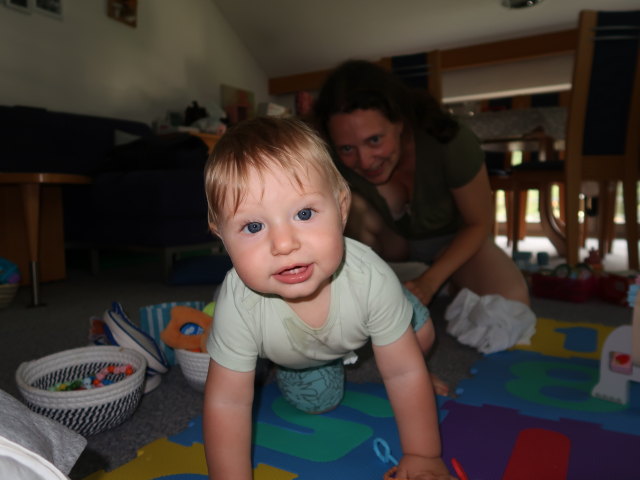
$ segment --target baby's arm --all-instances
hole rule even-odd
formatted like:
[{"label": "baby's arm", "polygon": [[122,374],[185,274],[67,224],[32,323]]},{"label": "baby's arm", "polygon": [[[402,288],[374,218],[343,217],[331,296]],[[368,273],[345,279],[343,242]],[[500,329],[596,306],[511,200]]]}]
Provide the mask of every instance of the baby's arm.
[{"label": "baby's arm", "polygon": [[210,480],[228,479],[241,480],[252,480],[252,468],[250,455],[251,449],[252,409],[254,372],[235,372],[211,361],[205,388],[203,419],[203,430],[205,445],[205,450]]},{"label": "baby's arm", "polygon": [[383,379],[397,422],[403,454],[398,466],[396,478],[412,478],[447,480],[452,479],[441,457],[441,447],[435,399],[432,386],[423,356],[410,327],[397,341],[387,345],[373,347],[377,365]]}]

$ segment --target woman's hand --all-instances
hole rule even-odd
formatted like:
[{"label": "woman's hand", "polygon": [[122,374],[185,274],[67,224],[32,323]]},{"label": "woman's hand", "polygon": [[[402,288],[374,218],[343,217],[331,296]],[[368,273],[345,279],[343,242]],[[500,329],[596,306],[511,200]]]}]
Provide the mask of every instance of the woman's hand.
[{"label": "woman's hand", "polygon": [[[443,250],[425,273],[419,277],[404,285],[426,305],[430,302],[443,283],[452,277],[459,277],[461,268],[478,253],[488,238],[492,223],[491,192],[485,166],[482,166],[474,178],[467,184],[452,191],[456,205],[462,217],[463,225],[458,231],[448,247]],[[461,278],[454,278],[457,284]]]},{"label": "woman's hand", "polygon": [[432,281],[432,280],[428,274],[428,270],[422,275],[415,279],[404,282],[404,286],[420,300],[422,304],[427,305],[430,303],[440,287],[440,283]]},{"label": "woman's hand", "polygon": [[456,477],[452,476],[443,461],[441,457],[424,457],[416,455],[404,455],[398,465],[395,475],[397,479],[420,480],[456,480]]}]

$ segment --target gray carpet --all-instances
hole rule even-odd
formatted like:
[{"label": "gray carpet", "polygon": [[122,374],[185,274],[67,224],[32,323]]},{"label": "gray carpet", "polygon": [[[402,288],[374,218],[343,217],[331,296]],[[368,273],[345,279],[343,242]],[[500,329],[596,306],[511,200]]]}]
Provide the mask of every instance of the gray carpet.
[{"label": "gray carpet", "polygon": [[[28,288],[22,287],[12,305],[0,312],[0,331],[2,368],[0,372],[0,388],[21,399],[14,380],[15,370],[21,362],[38,358],[62,350],[87,345],[89,317],[102,314],[113,300],[121,302],[132,320],[138,321],[138,309],[143,306],[171,301],[200,300],[209,301],[213,296],[214,285],[169,286],[163,282],[161,261],[149,259],[145,262],[128,265],[124,262],[104,267],[99,275],[93,277],[83,265],[68,268],[68,278],[63,281],[44,284],[41,289],[41,297],[46,306],[29,309],[30,293]],[[145,396],[133,417],[114,429],[88,438],[88,445],[71,473],[71,479],[80,479],[100,469],[110,470],[135,458],[137,449],[157,439],[183,430],[190,420],[201,413],[202,395],[189,387],[178,367],[165,374],[159,388]],[[453,387],[469,375],[469,368],[481,356],[473,349],[462,345],[445,333],[443,313],[450,298],[440,295],[431,306],[432,313],[438,334],[437,344],[429,360],[429,368]],[[533,298],[532,306],[538,316],[568,321],[595,322],[616,325],[628,322],[631,316],[627,308],[597,301],[579,304]],[[361,360],[347,371],[348,380],[356,382],[380,381],[369,350],[365,348],[359,353]],[[611,256],[607,262],[620,262],[620,256]],[[535,244],[536,249],[548,248]]]}]

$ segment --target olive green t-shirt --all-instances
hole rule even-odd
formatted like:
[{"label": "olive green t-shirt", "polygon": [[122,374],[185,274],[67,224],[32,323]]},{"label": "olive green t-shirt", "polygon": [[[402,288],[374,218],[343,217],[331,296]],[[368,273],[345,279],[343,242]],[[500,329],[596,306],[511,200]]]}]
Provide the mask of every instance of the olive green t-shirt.
[{"label": "olive green t-shirt", "polygon": [[422,131],[415,132],[416,164],[414,191],[407,213],[398,220],[394,220],[385,200],[378,192],[375,186],[357,174],[341,165],[337,162],[341,172],[349,183],[353,191],[363,196],[381,215],[387,225],[406,238],[414,240],[440,236],[454,233],[460,228],[462,220],[450,190],[464,186],[473,179],[484,163],[484,153],[475,134],[467,127],[461,124],[456,136],[446,144],[441,143],[434,137]]}]

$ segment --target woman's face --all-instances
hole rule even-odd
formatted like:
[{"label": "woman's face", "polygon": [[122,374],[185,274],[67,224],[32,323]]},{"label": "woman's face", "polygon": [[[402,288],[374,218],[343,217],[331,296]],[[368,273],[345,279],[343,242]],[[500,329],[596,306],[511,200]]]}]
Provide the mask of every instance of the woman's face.
[{"label": "woman's face", "polygon": [[402,139],[403,126],[402,122],[391,122],[380,111],[373,109],[358,109],[348,113],[339,113],[329,117],[328,128],[331,140],[342,163],[375,185],[382,185],[389,180],[400,160],[402,152]]}]

